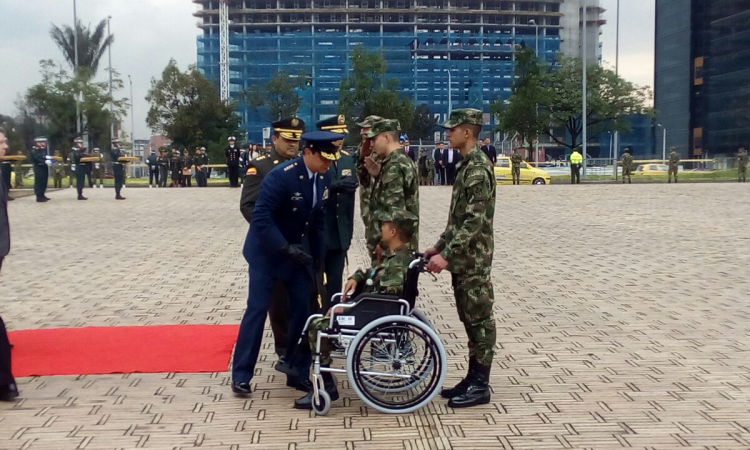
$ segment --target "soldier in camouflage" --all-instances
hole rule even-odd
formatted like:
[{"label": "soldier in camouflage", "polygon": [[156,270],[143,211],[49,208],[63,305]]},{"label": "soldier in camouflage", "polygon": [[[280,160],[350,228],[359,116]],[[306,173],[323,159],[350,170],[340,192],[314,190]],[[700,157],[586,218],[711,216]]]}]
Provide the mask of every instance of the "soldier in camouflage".
[{"label": "soldier in camouflage", "polygon": [[511,156],[512,170],[512,175],[513,185],[520,185],[520,171],[521,163],[523,162],[523,158],[521,154],[516,151],[515,150]]},{"label": "soldier in camouflage", "polygon": [[[388,249],[384,250],[382,261],[368,270],[358,270],[347,281],[342,301],[346,301],[346,295],[350,292],[354,293],[353,298],[361,292],[401,296],[408,268],[415,255],[408,244],[418,225],[418,217],[404,210],[394,210],[387,213],[381,214],[379,218],[382,224],[380,229],[381,243]],[[320,354],[320,363],[322,367],[330,367],[332,360],[330,355],[331,349],[328,339],[321,339],[321,345],[318,349],[317,340],[318,333],[327,329],[330,325],[330,312],[324,317],[320,317],[312,320],[308,328],[308,335],[310,347],[313,355]],[[339,397],[335,381],[330,372],[321,372],[325,389],[334,401]],[[295,402],[294,408],[299,409],[311,409],[312,403],[312,391]]]},{"label": "soldier in camouflage", "polygon": [[357,123],[360,129],[361,142],[357,152],[357,162],[356,167],[359,184],[360,208],[361,217],[364,225],[368,227],[369,221],[368,215],[369,209],[370,197],[373,184],[373,177],[367,167],[369,164],[373,171],[379,170],[379,166],[377,162],[377,155],[372,155],[371,140],[366,138],[365,136],[376,122],[383,119],[379,116],[372,115],[367,117],[361,122]]},{"label": "soldier in camouflage", "polygon": [[628,184],[632,183],[632,178],[631,180],[632,172],[633,157],[630,153],[630,148],[625,148],[623,152],[622,159],[622,183],[624,184],[627,177]]},{"label": "soldier in camouflage", "polygon": [[738,182],[746,182],[746,177],[748,161],[748,154],[746,148],[740,148],[738,152],[738,158],[737,156],[738,164]]},{"label": "soldier in camouflage", "polygon": [[451,206],[447,227],[436,244],[424,252],[425,258],[429,258],[428,269],[436,273],[446,270],[450,271],[458,315],[466,330],[469,341],[469,368],[467,376],[453,388],[441,390],[441,396],[450,399],[448,406],[455,408],[469,407],[488,403],[490,399],[489,379],[494,353],[496,334],[493,311],[494,295],[490,276],[494,247],[493,220],[495,207],[496,187],[492,165],[477,143],[483,122],[481,110],[472,109],[459,109],[451,112],[449,120],[441,125],[447,129],[451,147],[458,148],[462,155],[453,189]]},{"label": "soldier in camouflage", "polygon": [[[397,120],[384,119],[374,124],[365,136],[372,141],[373,151],[378,155],[381,167],[372,187],[369,209],[369,222],[366,226],[366,236],[368,248],[371,252],[372,266],[376,264],[383,249],[378,245],[380,241],[380,214],[396,210],[406,210],[415,216],[419,218],[419,190],[417,169],[415,164],[405,152],[399,141],[400,125]],[[418,249],[418,224],[410,242],[410,248],[415,251]]]},{"label": "soldier in camouflage", "polygon": [[668,179],[668,183],[672,183],[672,177],[674,177],[674,182],[677,183],[678,181],[678,167],[680,162],[680,158],[677,152],[675,147],[671,147],[669,157]]}]

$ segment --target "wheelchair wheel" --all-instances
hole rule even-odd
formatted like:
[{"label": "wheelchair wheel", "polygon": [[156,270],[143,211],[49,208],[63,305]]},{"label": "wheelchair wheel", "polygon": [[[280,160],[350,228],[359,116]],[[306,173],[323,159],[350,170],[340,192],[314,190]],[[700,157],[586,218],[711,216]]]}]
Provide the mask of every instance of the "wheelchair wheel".
[{"label": "wheelchair wheel", "polygon": [[329,394],[324,390],[319,391],[318,401],[313,400],[312,404],[312,408],[316,415],[327,415],[331,407],[332,402]]},{"label": "wheelchair wheel", "polygon": [[442,386],[447,368],[447,361],[444,348],[438,336],[431,328],[415,318],[404,316],[387,316],[372,322],[360,331],[350,345],[347,360],[347,373],[350,384],[359,397],[368,405],[384,413],[407,413],[418,409],[429,403]]},{"label": "wheelchair wheel", "polygon": [[434,330],[434,327],[430,321],[424,313],[419,310],[415,308],[415,309],[412,310],[410,315],[425,324],[431,329]]}]

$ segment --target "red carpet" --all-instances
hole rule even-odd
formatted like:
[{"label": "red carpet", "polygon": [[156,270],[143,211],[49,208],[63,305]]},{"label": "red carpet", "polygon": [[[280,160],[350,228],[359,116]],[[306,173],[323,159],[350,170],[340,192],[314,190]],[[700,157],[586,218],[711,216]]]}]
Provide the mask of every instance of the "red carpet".
[{"label": "red carpet", "polygon": [[171,326],[99,327],[22,330],[9,332],[10,341],[14,346],[12,352],[12,370],[16,377],[51,375],[105,374],[114,373],[209,372],[227,371],[233,346],[237,337],[238,325],[176,325]]}]

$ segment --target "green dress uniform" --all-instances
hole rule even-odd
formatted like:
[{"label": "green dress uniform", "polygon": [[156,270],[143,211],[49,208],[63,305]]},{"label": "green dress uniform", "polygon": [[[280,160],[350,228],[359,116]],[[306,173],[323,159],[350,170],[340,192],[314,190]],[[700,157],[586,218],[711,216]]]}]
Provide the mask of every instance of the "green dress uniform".
[{"label": "green dress uniform", "polygon": [[738,158],[737,156],[738,164],[738,182],[746,182],[746,177],[748,162],[748,153],[745,148],[741,148],[738,152]]},{"label": "green dress uniform", "polygon": [[55,160],[52,164],[53,179],[55,188],[62,188],[62,181],[64,177],[65,173],[65,165],[63,161],[59,161]]},{"label": "green dress uniform", "polygon": [[120,148],[119,141],[113,140],[110,155],[113,170],[116,198],[118,200],[124,200],[125,198],[121,196],[121,190],[123,186],[125,177],[124,164],[118,161],[119,158],[125,156],[125,155]]},{"label": "green dress uniform", "polygon": [[[382,158],[380,172],[372,188],[368,217],[369,221],[366,230],[366,235],[368,250],[371,249],[371,266],[376,265],[377,259],[374,250],[380,243],[381,214],[396,210],[405,210],[419,218],[419,194],[418,175],[415,163],[405,152],[402,146],[387,156]],[[396,120],[384,119],[374,124],[366,135],[370,140],[382,132],[400,131],[400,123]],[[410,243],[411,249],[415,251],[418,249],[418,223]]]},{"label": "green dress uniform", "polygon": [[95,150],[93,156],[97,156],[101,159],[99,161],[90,163],[91,165],[91,173],[90,180],[94,187],[98,184],[99,188],[103,188],[104,170],[104,162],[101,153],[97,150]]},{"label": "green dress uniform", "polygon": [[34,147],[30,152],[34,175],[34,192],[36,196],[37,202],[44,202],[49,200],[45,195],[48,183],[49,171],[46,161],[47,153],[47,148]]},{"label": "green dress uniform", "polygon": [[625,149],[622,158],[622,175],[623,179],[622,183],[624,184],[627,177],[628,183],[632,183],[632,170],[633,158],[629,151],[629,149]]},{"label": "green dress uniform", "polygon": [[672,147],[670,152],[668,164],[669,164],[668,171],[668,183],[672,183],[672,179],[674,176],[674,182],[677,183],[678,181],[678,169],[680,161],[680,157],[676,150],[676,148]]},{"label": "green dress uniform", "polygon": [[[494,246],[493,220],[496,200],[496,185],[491,162],[476,144],[460,161],[453,190],[448,224],[434,247],[448,263],[447,270],[451,272],[452,282],[458,315],[465,328],[469,342],[469,374],[456,388],[443,390],[440,395],[450,399],[449,407],[463,407],[486,403],[490,400],[489,379],[496,338],[496,329],[493,311],[494,295],[491,280],[491,274]],[[441,125],[446,128],[452,128],[465,123],[482,125],[482,112],[475,109],[460,109],[452,111],[448,122]]]},{"label": "green dress uniform", "polygon": [[[290,160],[283,157],[272,148],[268,156],[260,156],[249,162],[245,172],[240,202],[240,210],[247,222],[251,225],[253,211],[260,194],[261,183],[268,173],[278,165]],[[268,310],[268,314],[274,338],[275,353],[281,358],[286,352],[288,339],[288,297],[284,284],[279,282],[274,286]],[[300,118],[292,117],[272,123],[272,127],[285,139],[299,140],[306,124]]]},{"label": "green dress uniform", "polygon": [[83,196],[83,190],[85,186],[86,168],[85,163],[81,162],[81,159],[88,156],[85,152],[85,148],[81,147],[73,147],[71,153],[72,163],[74,167],[76,179],[76,187],[78,195],[78,200],[87,200],[87,198]]},{"label": "green dress uniform", "polygon": [[512,171],[512,181],[513,185],[520,185],[520,169],[523,158],[519,153],[515,152],[511,155]]}]

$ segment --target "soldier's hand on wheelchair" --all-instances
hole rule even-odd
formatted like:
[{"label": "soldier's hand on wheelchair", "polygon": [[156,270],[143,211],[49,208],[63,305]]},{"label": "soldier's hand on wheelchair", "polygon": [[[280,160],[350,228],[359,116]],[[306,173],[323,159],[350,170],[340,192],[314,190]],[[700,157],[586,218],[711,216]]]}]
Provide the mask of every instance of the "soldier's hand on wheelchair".
[{"label": "soldier's hand on wheelchair", "polygon": [[[438,254],[438,250],[434,247],[431,247],[427,249],[421,255],[421,256],[424,260],[429,261],[431,257]],[[420,256],[419,252],[416,256]]]},{"label": "soldier's hand on wheelchair", "polygon": [[429,260],[426,267],[428,271],[438,274],[442,272],[448,266],[448,261],[439,254],[434,254]]},{"label": "soldier's hand on wheelchair", "polygon": [[342,292],[342,295],[341,302],[346,302],[355,291],[357,287],[357,282],[353,279],[349,279],[346,283],[344,288]]}]

